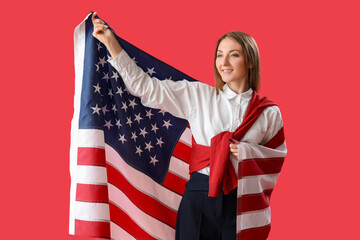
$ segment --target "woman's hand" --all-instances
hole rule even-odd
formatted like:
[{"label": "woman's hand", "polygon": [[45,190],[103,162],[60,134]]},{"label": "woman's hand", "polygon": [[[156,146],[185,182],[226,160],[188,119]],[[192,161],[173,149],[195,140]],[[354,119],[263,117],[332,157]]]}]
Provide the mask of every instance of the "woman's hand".
[{"label": "woman's hand", "polygon": [[106,46],[110,53],[112,58],[115,58],[122,50],[122,48],[113,33],[108,27],[101,19],[97,18],[95,18],[97,14],[96,12],[92,14],[92,22],[94,26],[93,36]]},{"label": "woman's hand", "polygon": [[239,154],[238,153],[238,149],[237,144],[230,143],[230,151],[234,157],[238,158]]}]

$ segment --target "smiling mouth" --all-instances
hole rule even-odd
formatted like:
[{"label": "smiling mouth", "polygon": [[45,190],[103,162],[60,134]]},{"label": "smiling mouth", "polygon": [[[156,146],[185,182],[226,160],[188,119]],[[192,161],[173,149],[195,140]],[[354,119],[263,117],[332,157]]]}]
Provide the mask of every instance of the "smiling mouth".
[{"label": "smiling mouth", "polygon": [[230,69],[225,69],[221,71],[224,73],[231,73],[233,71]]}]

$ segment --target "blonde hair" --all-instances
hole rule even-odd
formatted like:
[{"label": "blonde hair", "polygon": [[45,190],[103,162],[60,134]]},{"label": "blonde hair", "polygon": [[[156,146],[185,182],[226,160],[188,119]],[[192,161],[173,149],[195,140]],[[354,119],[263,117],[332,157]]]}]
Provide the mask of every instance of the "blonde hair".
[{"label": "blonde hair", "polygon": [[258,48],[256,43],[254,39],[249,35],[243,32],[238,31],[234,31],[226,34],[219,38],[217,42],[214,59],[214,66],[215,84],[217,94],[221,89],[221,92],[225,83],[222,79],[216,67],[216,63],[217,53],[219,45],[223,39],[228,38],[234,39],[236,41],[240,44],[243,50],[244,57],[245,61],[245,66],[248,70],[248,77],[247,79],[249,87],[256,91],[260,88],[260,57]]}]

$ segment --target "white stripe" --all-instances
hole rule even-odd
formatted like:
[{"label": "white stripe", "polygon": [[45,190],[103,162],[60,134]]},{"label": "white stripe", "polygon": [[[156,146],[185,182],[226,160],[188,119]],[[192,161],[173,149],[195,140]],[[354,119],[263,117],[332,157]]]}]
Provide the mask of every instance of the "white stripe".
[{"label": "white stripe", "polygon": [[116,224],[112,222],[110,222],[110,225],[111,239],[119,240],[121,239],[132,240],[136,240],[135,238],[119,226]]},{"label": "white stripe", "polygon": [[107,172],[105,167],[93,166],[79,166],[81,165],[77,166],[77,183],[88,184],[107,184]]},{"label": "white stripe", "polygon": [[98,203],[84,202],[76,201],[76,219],[82,220],[85,221],[105,221],[110,222],[109,205],[106,203]]},{"label": "white stripe", "polygon": [[181,142],[191,147],[192,145],[192,134],[191,129],[187,127],[183,133],[180,138],[180,142]]},{"label": "white stripe", "polygon": [[277,148],[275,149],[269,148],[261,145],[250,143],[244,142],[240,142],[238,145],[239,157],[240,161],[247,159],[258,158],[275,158],[280,157],[278,158],[285,157],[287,152],[287,151],[285,142]]},{"label": "white stripe", "polygon": [[185,162],[175,157],[172,157],[170,161],[169,169],[169,173],[170,172],[188,181],[190,177],[189,172],[189,165]]},{"label": "white stripe", "polygon": [[112,202],[120,208],[140,227],[149,234],[157,239],[174,239],[175,235],[175,230],[166,224],[152,217],[145,213],[132,203],[123,192],[111,184],[109,184],[109,197],[111,202]]},{"label": "white stripe", "polygon": [[104,134],[103,130],[91,129],[80,129],[78,130],[79,136],[79,147],[89,147],[100,148],[105,149]]},{"label": "white stripe", "polygon": [[276,174],[259,175],[253,176],[249,176],[238,180],[238,188],[237,193],[238,191],[238,197],[241,197],[242,195],[251,194],[261,193],[265,190],[274,188],[279,175],[278,173]]},{"label": "white stripe", "polygon": [[74,30],[74,53],[75,75],[75,82],[74,105],[74,113],[73,118],[71,122],[71,134],[70,157],[70,174],[71,178],[70,199],[69,222],[69,234],[75,234],[75,213],[76,189],[77,177],[76,175],[78,138],[78,125],[80,109],[80,104],[82,84],[83,74],[83,68],[85,48],[85,20],[89,17],[90,13]]},{"label": "white stripe", "polygon": [[268,208],[257,211],[244,213],[240,215],[237,216],[237,232],[239,232],[246,229],[252,228],[265,226],[271,223],[271,214],[270,207],[268,207]]},{"label": "white stripe", "polygon": [[150,177],[135,169],[128,165],[114,149],[110,146],[106,144],[105,149],[106,157],[106,161],[117,169],[127,180],[133,186],[140,191],[156,199],[171,209],[177,210],[181,200],[181,196],[170,190],[165,188],[161,185],[153,181]]}]

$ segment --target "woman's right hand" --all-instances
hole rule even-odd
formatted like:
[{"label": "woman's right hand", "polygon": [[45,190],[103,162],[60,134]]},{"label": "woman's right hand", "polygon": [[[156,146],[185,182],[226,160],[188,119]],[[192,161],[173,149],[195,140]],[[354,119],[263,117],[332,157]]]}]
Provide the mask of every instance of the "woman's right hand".
[{"label": "woman's right hand", "polygon": [[122,51],[122,48],[116,38],[114,34],[102,20],[98,18],[95,18],[97,14],[96,12],[92,14],[92,22],[94,26],[93,36],[106,46],[110,53],[113,59],[114,58]]}]

